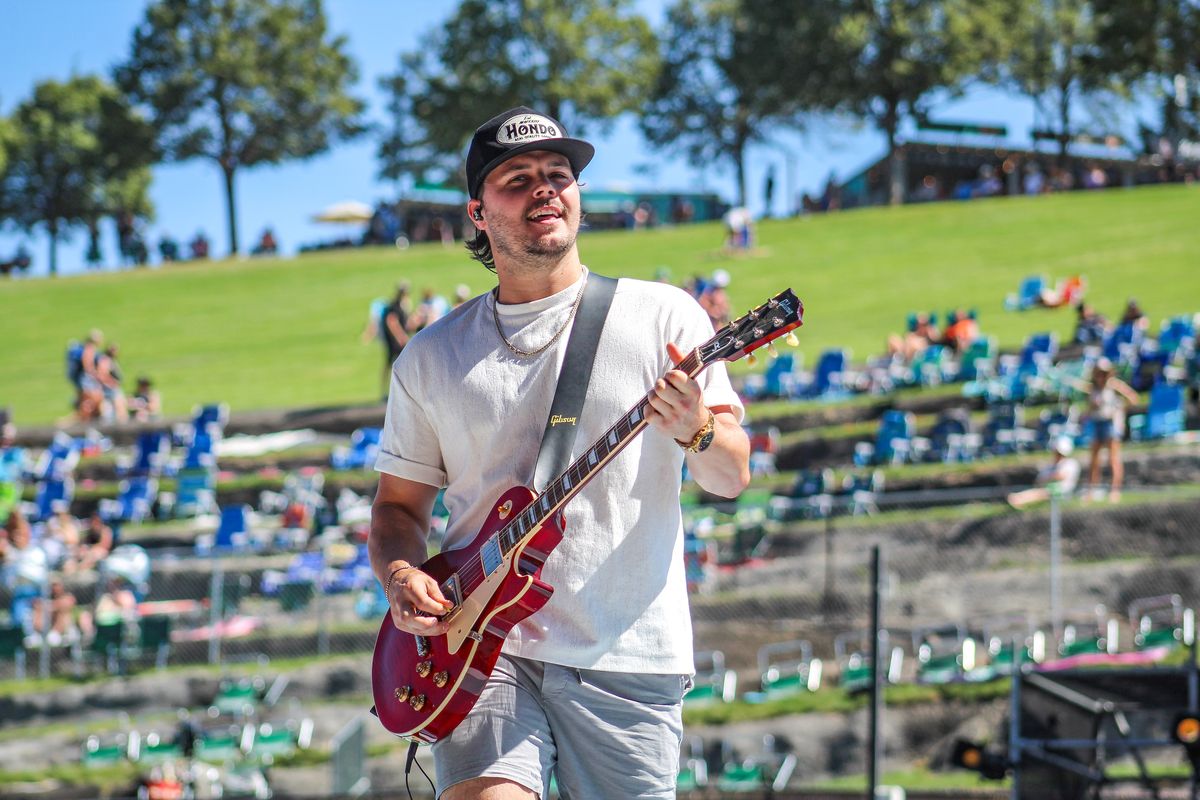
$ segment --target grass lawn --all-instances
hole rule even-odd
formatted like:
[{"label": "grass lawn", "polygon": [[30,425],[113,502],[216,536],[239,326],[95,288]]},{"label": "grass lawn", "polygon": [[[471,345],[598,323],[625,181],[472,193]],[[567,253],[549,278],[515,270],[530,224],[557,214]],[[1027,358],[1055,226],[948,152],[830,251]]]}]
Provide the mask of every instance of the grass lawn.
[{"label": "grass lawn", "polygon": [[[799,338],[808,364],[826,347],[848,346],[858,360],[882,351],[887,333],[902,330],[908,312],[925,309],[942,314],[955,307],[977,308],[983,331],[997,336],[1002,346],[1016,347],[1033,331],[1050,330],[1069,338],[1074,318],[1068,310],[1005,312],[1001,302],[1028,274],[1043,273],[1053,281],[1081,272],[1089,279],[1089,299],[1110,317],[1119,314],[1126,298],[1134,294],[1153,319],[1200,310],[1200,226],[1200,187],[1168,186],[1028,198],[1010,198],[855,211],[812,218],[765,221],[759,225],[759,251],[736,257],[721,253],[722,229],[717,223],[641,232],[585,233],[580,248],[586,263],[607,274],[648,278],[660,267],[669,267],[676,281],[723,267],[732,273],[732,307],[747,310],[788,285],[806,302],[806,325]],[[7,353],[0,361],[0,406],[11,406],[19,423],[49,423],[68,414],[70,394],[64,374],[64,345],[95,327],[122,347],[121,361],[128,380],[143,372],[157,379],[168,414],[188,413],[196,403],[226,401],[235,410],[373,402],[379,398],[383,366],[379,345],[359,342],[370,300],[388,294],[399,279],[448,294],[462,281],[478,293],[492,286],[495,278],[458,249],[426,244],[401,251],[389,248],[317,253],[286,260],[244,260],[45,280],[11,280],[0,283],[4,312],[0,335]]]}]

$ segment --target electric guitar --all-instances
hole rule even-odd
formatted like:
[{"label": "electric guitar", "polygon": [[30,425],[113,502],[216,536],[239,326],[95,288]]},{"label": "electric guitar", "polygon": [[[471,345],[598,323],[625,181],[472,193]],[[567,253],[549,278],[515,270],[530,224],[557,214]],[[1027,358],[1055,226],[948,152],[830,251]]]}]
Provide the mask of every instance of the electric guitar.
[{"label": "electric guitar", "polygon": [[[420,568],[438,582],[443,596],[454,604],[441,618],[450,625],[446,634],[426,638],[396,629],[389,614],[383,620],[373,654],[372,685],[375,712],[386,730],[406,738],[432,743],[448,735],[470,711],[488,679],[510,628],[545,605],[554,589],[539,578],[543,564],[565,534],[564,506],[594,475],[645,428],[648,398],[643,398],[539,495],[523,485],[512,488],[500,495],[482,528],[469,545],[442,553],[426,561]],[[790,288],[717,332],[709,341],[689,353],[677,367],[693,377],[716,361],[735,361],[784,334],[794,344],[792,330],[802,324],[803,307]]]}]

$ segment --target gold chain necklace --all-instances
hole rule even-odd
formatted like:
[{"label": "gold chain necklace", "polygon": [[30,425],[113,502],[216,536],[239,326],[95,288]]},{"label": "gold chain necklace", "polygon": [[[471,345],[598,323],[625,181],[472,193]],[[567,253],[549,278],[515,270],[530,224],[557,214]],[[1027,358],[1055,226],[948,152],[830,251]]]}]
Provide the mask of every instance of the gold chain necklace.
[{"label": "gold chain necklace", "polygon": [[511,352],[520,357],[533,357],[545,351],[558,340],[574,318],[581,301],[586,282],[586,277],[582,282],[575,298],[570,312],[562,325],[546,343],[534,350],[530,351],[522,350],[513,345],[503,333],[498,312],[498,287],[493,290],[493,318],[498,335]]}]

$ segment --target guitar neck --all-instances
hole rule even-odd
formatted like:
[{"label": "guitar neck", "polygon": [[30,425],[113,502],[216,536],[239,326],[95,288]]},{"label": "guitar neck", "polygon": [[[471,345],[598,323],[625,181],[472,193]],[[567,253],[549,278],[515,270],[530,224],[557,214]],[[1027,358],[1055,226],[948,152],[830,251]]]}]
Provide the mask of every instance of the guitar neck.
[{"label": "guitar neck", "polygon": [[[539,495],[507,526],[499,532],[498,539],[502,551],[505,555],[564,506],[614,457],[648,426],[645,415],[649,405],[649,393],[640,400],[597,440]],[[693,378],[709,365],[701,360],[698,350],[694,350],[676,367]]]}]

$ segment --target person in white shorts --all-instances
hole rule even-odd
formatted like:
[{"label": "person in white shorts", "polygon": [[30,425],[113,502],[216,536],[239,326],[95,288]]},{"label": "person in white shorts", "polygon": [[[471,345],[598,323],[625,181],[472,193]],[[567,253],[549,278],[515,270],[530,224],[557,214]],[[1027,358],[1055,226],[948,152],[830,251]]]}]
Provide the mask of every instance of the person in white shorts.
[{"label": "person in white shorts", "polygon": [[[545,798],[552,776],[563,798],[673,798],[682,730],[680,704],[694,672],[679,493],[685,457],[689,473],[706,491],[733,498],[749,483],[749,442],[740,425],[743,409],[720,363],[692,378],[674,365],[713,335],[708,316],[687,293],[669,285],[621,278],[618,283],[597,348],[572,454],[575,458],[650,392],[646,431],[599,470],[565,508],[566,534],[547,559],[540,577],[556,589],[546,605],[511,629],[496,667],[466,720],[433,746],[438,797],[449,800]],[[512,486],[530,483],[578,302],[590,273],[580,260],[576,239],[581,219],[578,175],[595,154],[591,144],[568,136],[556,119],[521,106],[494,117],[476,130],[467,157],[468,215],[477,231],[467,248],[499,278],[496,289],[467,301],[413,337],[393,366],[370,535],[371,565],[388,595],[392,622],[402,631],[430,637],[447,631],[439,615],[449,606],[435,579],[418,568],[427,558],[426,534],[439,488],[450,514],[443,549],[460,548],[473,540],[498,497]]]}]

